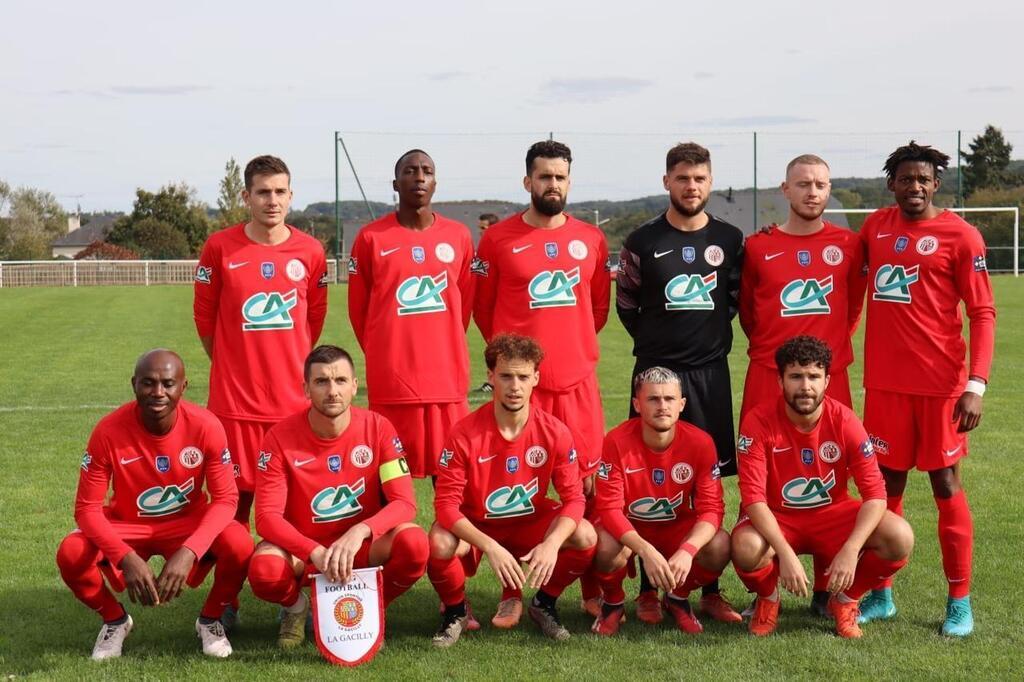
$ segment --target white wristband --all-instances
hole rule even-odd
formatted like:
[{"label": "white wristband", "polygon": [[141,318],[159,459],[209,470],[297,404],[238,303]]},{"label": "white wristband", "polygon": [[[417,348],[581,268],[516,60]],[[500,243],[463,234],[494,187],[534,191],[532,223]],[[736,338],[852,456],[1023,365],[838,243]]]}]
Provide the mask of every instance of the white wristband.
[{"label": "white wristband", "polygon": [[986,383],[978,380],[968,379],[965,389],[965,392],[973,392],[979,396],[983,396],[987,387]]}]

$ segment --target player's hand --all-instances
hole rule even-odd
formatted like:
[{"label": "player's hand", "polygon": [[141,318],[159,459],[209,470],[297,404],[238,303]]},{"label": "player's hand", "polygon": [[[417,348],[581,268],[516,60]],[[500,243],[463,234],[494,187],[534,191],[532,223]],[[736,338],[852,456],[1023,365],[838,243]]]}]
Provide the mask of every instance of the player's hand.
[{"label": "player's hand", "polygon": [[687,552],[680,549],[669,558],[668,563],[673,575],[674,582],[673,589],[681,585],[686,579],[692,567],[693,557]]},{"label": "player's hand", "polygon": [[327,566],[325,560],[327,554],[327,550],[323,545],[318,545],[310,554],[310,561],[314,566],[318,572],[326,576],[327,574]]},{"label": "player's hand", "polygon": [[643,561],[645,571],[653,585],[659,589],[667,591],[674,589],[676,583],[673,571],[667,560],[652,546],[644,551],[640,556]]},{"label": "player's hand", "polygon": [[523,579],[524,585],[528,581],[531,589],[538,589],[546,584],[550,578],[557,561],[558,553],[558,548],[545,541],[532,548],[526,555],[520,557],[520,561],[527,563],[527,569]]},{"label": "player's hand", "polygon": [[351,575],[355,557],[366,539],[372,536],[372,531],[364,523],[358,523],[347,531],[326,549],[326,555],[324,560],[326,577],[333,582],[344,583],[348,581]]},{"label": "player's hand", "polygon": [[968,432],[979,426],[981,419],[983,398],[976,393],[969,391],[965,391],[955,404],[952,416],[952,421],[959,422],[957,429],[958,432]]},{"label": "player's hand", "polygon": [[584,497],[588,498],[592,498],[596,490],[595,483],[596,474],[592,474],[582,479]]},{"label": "player's hand", "polygon": [[796,554],[791,551],[787,553],[778,555],[780,574],[780,581],[784,588],[793,594],[799,596],[804,597],[808,596],[808,588],[809,582],[802,564]]},{"label": "player's hand", "polygon": [[134,603],[139,603],[145,606],[151,606],[160,604],[159,593],[153,572],[147,562],[140,557],[136,552],[132,551],[123,558],[120,567],[123,573],[126,587],[130,600]]},{"label": "player's hand", "polygon": [[513,587],[521,589],[524,583],[525,577],[519,562],[512,554],[496,542],[484,553],[492,569],[500,581],[503,587]]},{"label": "player's hand", "polygon": [[181,547],[167,560],[156,582],[160,603],[166,603],[179,596],[196,561],[196,555],[186,547]]},{"label": "player's hand", "polygon": [[859,552],[844,545],[836,555],[825,573],[829,576],[828,591],[834,594],[839,594],[852,586],[857,564]]}]

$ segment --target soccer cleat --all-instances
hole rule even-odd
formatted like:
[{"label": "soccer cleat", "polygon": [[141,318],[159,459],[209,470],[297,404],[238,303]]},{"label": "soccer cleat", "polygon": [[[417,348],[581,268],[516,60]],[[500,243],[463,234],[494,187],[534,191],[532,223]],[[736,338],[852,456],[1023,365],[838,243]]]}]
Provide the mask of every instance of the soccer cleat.
[{"label": "soccer cleat", "polygon": [[467,599],[466,606],[467,622],[465,630],[469,631],[479,631],[481,627],[480,623],[475,617],[472,611],[471,605]]},{"label": "soccer cleat", "polygon": [[698,609],[701,614],[705,615],[718,622],[727,623],[737,623],[742,622],[743,618],[734,608],[732,604],[720,593],[712,593],[701,597],[699,601],[699,605]]},{"label": "soccer cleat", "polygon": [[964,637],[970,635],[973,631],[974,626],[973,615],[969,595],[961,598],[948,598],[947,602],[946,617],[941,629],[941,633],[946,636],[957,637]]},{"label": "soccer cleat", "polygon": [[508,598],[500,601],[495,614],[491,620],[493,626],[500,629],[511,629],[517,626],[520,621],[523,609],[521,599],[517,598]]},{"label": "soccer cleat", "polygon": [[467,615],[457,615],[452,612],[446,612],[442,618],[442,623],[440,628],[435,634],[432,639],[432,644],[437,647],[442,648],[447,648],[455,644],[459,639],[462,633],[467,629],[468,619]]},{"label": "soccer cleat", "polygon": [[569,632],[561,623],[558,615],[557,610],[554,606],[546,607],[539,604],[534,600],[530,605],[528,609],[529,616],[539,627],[545,636],[559,642],[568,640],[571,636]]},{"label": "soccer cleat", "polygon": [[833,618],[828,608],[828,604],[830,595],[828,591],[814,591],[809,608],[809,610],[814,614],[822,618]]},{"label": "soccer cleat", "polygon": [[227,605],[224,610],[220,618],[220,621],[223,625],[225,632],[229,634],[232,633],[240,622],[239,609],[232,605]]},{"label": "soccer cleat", "polygon": [[676,599],[666,596],[663,602],[663,606],[673,618],[678,629],[689,634],[698,634],[703,632],[703,626],[694,614],[691,606],[688,600]]},{"label": "soccer cleat", "polygon": [[[592,632],[599,635],[606,636],[614,636],[618,631],[625,618],[625,610],[624,605],[619,605],[615,606],[605,606],[600,609],[591,627]],[[608,611],[607,615],[603,612]]]},{"label": "soccer cleat", "polygon": [[126,615],[125,621],[117,624],[110,624],[104,623],[95,642],[91,657],[94,660],[98,661],[121,656],[124,641],[133,628],[133,621],[130,615]]},{"label": "soccer cleat", "polygon": [[637,618],[644,623],[653,624],[657,624],[661,623],[664,617],[660,600],[659,600],[657,591],[651,590],[647,590],[640,593],[635,601]]},{"label": "soccer cleat", "polygon": [[872,590],[860,603],[860,614],[858,618],[858,623],[863,624],[878,620],[885,620],[893,618],[898,612],[893,600],[891,587]]},{"label": "soccer cleat", "polygon": [[751,617],[749,624],[749,631],[752,635],[759,636],[767,636],[773,633],[777,626],[780,607],[780,600],[771,600],[764,598],[758,597],[755,602],[754,612]]},{"label": "soccer cleat", "polygon": [[282,611],[277,644],[281,649],[292,649],[301,645],[306,640],[306,625],[307,617],[310,612],[310,603],[304,594],[300,593],[300,599],[303,605],[300,611],[293,613],[286,609]]},{"label": "soccer cleat", "polygon": [[741,617],[746,620],[752,617],[755,611],[757,600],[756,594],[748,606],[740,613]]},{"label": "soccer cleat", "polygon": [[232,653],[232,647],[226,635],[224,624],[219,620],[215,620],[209,623],[204,623],[198,618],[195,625],[196,631],[202,642],[202,648],[205,655],[217,658],[228,658]]},{"label": "soccer cleat", "polygon": [[592,598],[581,600],[581,608],[583,612],[595,618],[600,616],[602,604],[602,597],[592,597]]},{"label": "soccer cleat", "polygon": [[835,620],[836,633],[841,637],[848,639],[860,639],[864,634],[858,624],[859,609],[857,601],[841,602],[837,596],[832,596],[827,603],[828,610]]}]

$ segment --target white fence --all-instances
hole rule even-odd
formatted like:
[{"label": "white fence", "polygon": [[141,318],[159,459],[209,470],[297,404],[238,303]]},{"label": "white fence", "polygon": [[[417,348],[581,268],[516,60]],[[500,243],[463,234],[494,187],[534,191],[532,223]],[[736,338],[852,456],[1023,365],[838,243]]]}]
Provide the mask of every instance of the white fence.
[{"label": "white fence", "polygon": [[[127,260],[90,260],[70,261],[0,261],[0,288],[44,286],[102,286],[106,285],[139,286],[174,284],[192,284],[197,260]],[[342,280],[337,279],[339,271],[334,260],[328,260],[328,277],[330,282],[347,281],[347,268],[341,268]]]}]

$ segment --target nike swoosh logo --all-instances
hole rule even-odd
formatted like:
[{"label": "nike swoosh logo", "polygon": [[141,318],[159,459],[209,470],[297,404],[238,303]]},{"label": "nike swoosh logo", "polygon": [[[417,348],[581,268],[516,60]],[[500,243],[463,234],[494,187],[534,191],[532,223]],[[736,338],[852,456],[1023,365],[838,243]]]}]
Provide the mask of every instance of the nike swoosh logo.
[{"label": "nike swoosh logo", "polygon": [[492,455],[488,457],[484,457],[480,456],[478,458],[478,463],[485,463],[495,458],[496,456],[497,455]]},{"label": "nike swoosh logo", "polygon": [[730,464],[730,463],[734,460],[730,459],[729,460],[721,461],[717,462],[717,467],[720,468],[724,467]]},{"label": "nike swoosh logo", "polygon": [[512,248],[512,252],[513,254],[517,254],[527,249],[532,247],[532,244],[528,244],[522,246],[514,247]]},{"label": "nike swoosh logo", "polygon": [[640,468],[633,469],[627,468],[625,471],[626,474],[631,474],[643,471],[645,470],[645,466]]},{"label": "nike swoosh logo", "polygon": [[779,253],[769,254],[765,254],[764,256],[764,260],[767,261],[773,260],[773,259],[778,257],[784,254],[784,252],[777,252]]},{"label": "nike swoosh logo", "polygon": [[396,247],[388,250],[381,249],[379,253],[381,257],[385,257],[400,250],[401,247]]},{"label": "nike swoosh logo", "polygon": [[879,239],[891,236],[892,233],[880,233],[876,234],[876,239]]},{"label": "nike swoosh logo", "polygon": [[229,270],[233,270],[244,266],[248,264],[248,261],[244,262],[235,263],[229,262],[228,266]]},{"label": "nike swoosh logo", "polygon": [[777,453],[787,451],[792,449],[792,447],[788,446],[784,448],[778,448],[773,446],[773,453]]},{"label": "nike swoosh logo", "polygon": [[962,445],[960,445],[955,448],[951,450],[947,450],[946,449],[945,454],[947,457],[955,455],[962,447]]},{"label": "nike swoosh logo", "polygon": [[602,460],[594,460],[596,461],[586,463],[585,466],[586,469],[590,469],[597,466],[600,462]]},{"label": "nike swoosh logo", "polygon": [[660,258],[670,253],[674,250],[667,250],[669,251],[659,252],[655,251],[654,254],[654,258]]},{"label": "nike swoosh logo", "polygon": [[311,458],[304,460],[300,460],[296,459],[294,460],[294,464],[296,467],[300,467],[305,465],[315,460],[315,458]]},{"label": "nike swoosh logo", "polygon": [[130,459],[126,459],[122,457],[120,460],[121,465],[126,465],[141,459],[141,456],[140,456]]}]

